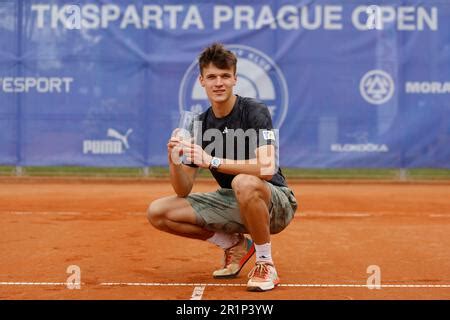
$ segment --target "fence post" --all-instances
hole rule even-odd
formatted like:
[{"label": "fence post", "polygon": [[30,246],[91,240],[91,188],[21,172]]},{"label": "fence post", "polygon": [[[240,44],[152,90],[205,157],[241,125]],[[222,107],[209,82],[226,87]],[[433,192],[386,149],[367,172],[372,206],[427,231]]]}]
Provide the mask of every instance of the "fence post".
[{"label": "fence post", "polygon": [[404,168],[400,168],[399,170],[399,174],[398,176],[400,181],[407,181],[408,179],[408,173],[406,169]]},{"label": "fence post", "polygon": [[[20,165],[22,161],[22,97],[21,93],[16,93],[16,133],[16,144],[17,142],[16,151],[16,175],[22,175],[22,168]],[[17,54],[16,77],[22,77],[23,71],[23,50],[22,46],[23,28],[23,0],[19,0],[17,6],[17,34],[18,34],[16,46]]]},{"label": "fence post", "polygon": [[23,167],[21,166],[16,166],[15,169],[15,175],[18,176],[23,176],[24,170],[23,172]]}]

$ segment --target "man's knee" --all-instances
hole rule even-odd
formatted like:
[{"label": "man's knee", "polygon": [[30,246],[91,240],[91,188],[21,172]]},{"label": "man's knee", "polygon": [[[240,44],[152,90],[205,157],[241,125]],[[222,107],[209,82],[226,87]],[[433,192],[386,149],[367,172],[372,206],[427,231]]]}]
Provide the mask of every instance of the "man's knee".
[{"label": "man's knee", "polygon": [[267,197],[264,182],[259,178],[255,176],[244,174],[238,174],[233,180],[231,184],[238,202],[248,203],[253,200],[260,199],[264,199]]},{"label": "man's knee", "polygon": [[155,227],[159,229],[164,225],[164,221],[167,213],[165,209],[164,211],[164,206],[162,205],[161,200],[156,200],[152,202],[151,203],[147,210],[147,217],[149,222]]}]

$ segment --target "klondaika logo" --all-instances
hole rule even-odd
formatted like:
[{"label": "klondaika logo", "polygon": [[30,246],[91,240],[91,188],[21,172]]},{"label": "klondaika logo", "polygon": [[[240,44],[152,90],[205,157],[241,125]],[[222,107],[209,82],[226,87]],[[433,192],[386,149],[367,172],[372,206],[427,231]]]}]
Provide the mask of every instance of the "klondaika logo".
[{"label": "klondaika logo", "polygon": [[[234,93],[244,96],[258,99],[267,105],[272,116],[274,128],[279,128],[282,124],[286,116],[288,109],[288,89],[284,75],[274,61],[268,56],[262,52],[254,48],[243,45],[230,45],[226,47],[235,53],[238,59],[237,70],[237,76],[238,78]],[[205,111],[210,105],[206,94],[198,81],[199,73],[198,62],[196,59],[188,68],[182,80],[179,92],[179,108],[180,112],[184,110],[199,112]]]},{"label": "klondaika logo", "polygon": [[373,143],[369,141],[368,136],[368,132],[362,132],[356,132],[345,135],[347,139],[355,140],[353,143],[346,143],[342,144],[338,143],[331,144],[330,148],[331,152],[346,153],[385,153],[389,152],[389,148],[387,144],[383,144]]}]

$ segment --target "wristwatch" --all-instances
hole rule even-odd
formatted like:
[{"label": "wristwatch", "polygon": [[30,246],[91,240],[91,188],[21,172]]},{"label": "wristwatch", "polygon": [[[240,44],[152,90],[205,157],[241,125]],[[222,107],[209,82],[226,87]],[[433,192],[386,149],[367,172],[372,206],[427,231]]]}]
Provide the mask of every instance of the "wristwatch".
[{"label": "wristwatch", "polygon": [[217,170],[221,164],[222,162],[220,158],[215,157],[214,156],[211,160],[209,167],[209,169],[213,170]]}]

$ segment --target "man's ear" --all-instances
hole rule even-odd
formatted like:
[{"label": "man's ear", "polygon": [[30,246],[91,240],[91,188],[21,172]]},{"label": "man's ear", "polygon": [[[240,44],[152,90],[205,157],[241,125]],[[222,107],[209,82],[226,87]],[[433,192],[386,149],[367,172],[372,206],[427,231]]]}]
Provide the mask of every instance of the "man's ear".
[{"label": "man's ear", "polygon": [[202,87],[205,87],[203,76],[200,74],[198,79]]}]

